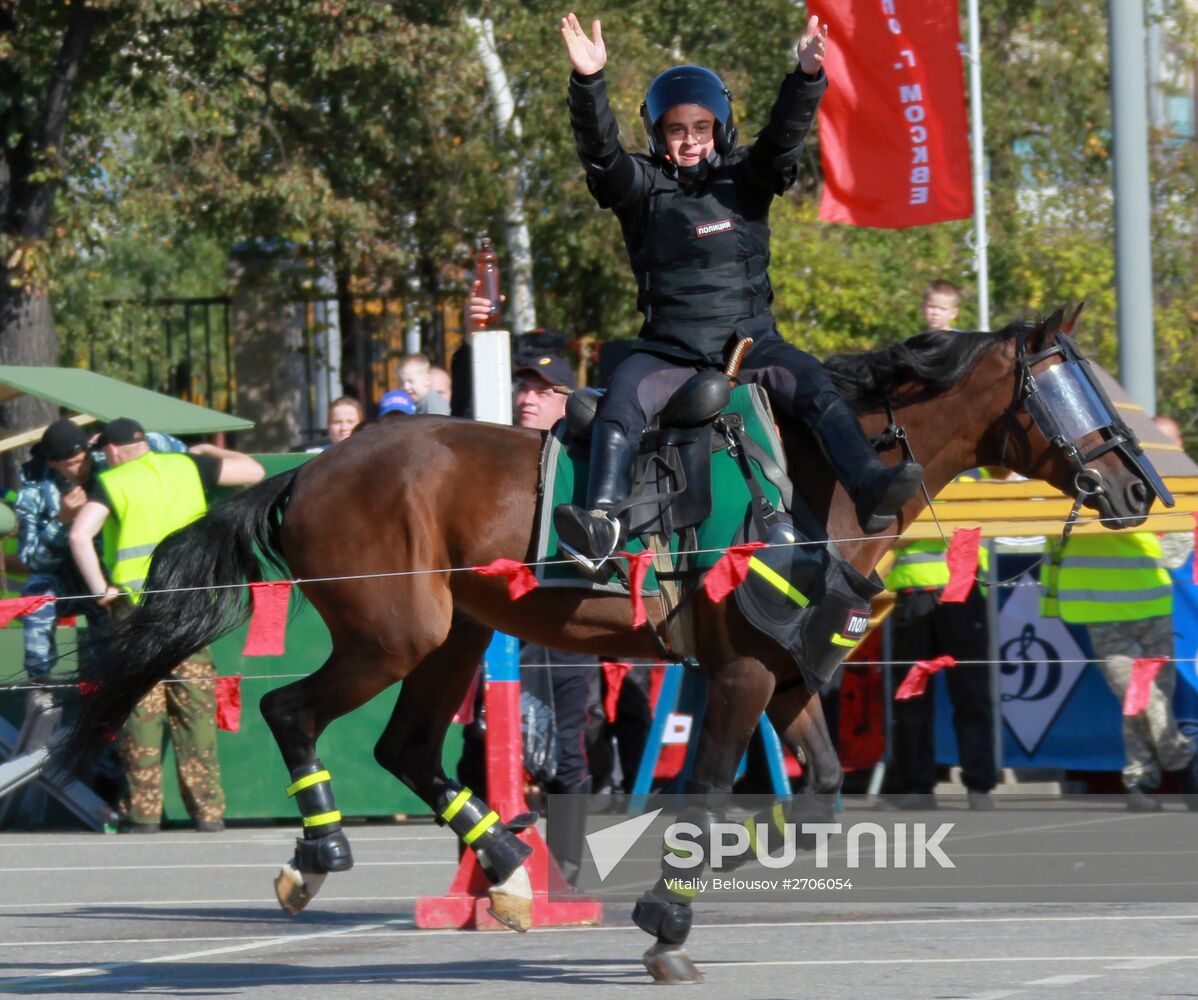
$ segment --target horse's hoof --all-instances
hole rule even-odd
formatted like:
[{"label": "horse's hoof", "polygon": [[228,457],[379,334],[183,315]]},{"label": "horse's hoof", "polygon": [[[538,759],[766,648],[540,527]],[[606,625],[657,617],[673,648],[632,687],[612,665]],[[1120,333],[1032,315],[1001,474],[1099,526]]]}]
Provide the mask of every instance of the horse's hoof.
[{"label": "horse's hoof", "polygon": [[504,882],[494,886],[488,891],[491,903],[488,911],[494,918],[512,930],[522,933],[526,932],[532,925],[532,892],[531,885],[526,869],[521,865]]},{"label": "horse's hoof", "polygon": [[277,898],[283,910],[293,916],[298,915],[316,895],[327,876],[322,873],[301,873],[289,862],[280,871],[274,882]]},{"label": "horse's hoof", "polygon": [[694,964],[682,946],[657,943],[643,954],[643,962],[645,967],[656,982],[668,984],[686,984],[703,982],[704,977]]}]

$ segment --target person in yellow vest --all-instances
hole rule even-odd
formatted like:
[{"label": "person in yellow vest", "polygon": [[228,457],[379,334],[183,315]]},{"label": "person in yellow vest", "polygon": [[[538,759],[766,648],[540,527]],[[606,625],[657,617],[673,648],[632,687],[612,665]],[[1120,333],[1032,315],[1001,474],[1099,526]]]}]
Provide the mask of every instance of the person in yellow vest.
[{"label": "person in yellow vest", "polygon": [[[263,478],[263,467],[247,455],[205,444],[193,446],[187,454],[151,452],[143,427],[131,418],[117,418],[106,425],[97,442],[103,449],[108,468],[97,476],[96,485],[71,526],[70,549],[85,582],[100,604],[119,614],[122,600],[139,601],[154,549],[168,535],[203,515],[207,508],[205,490],[217,485],[248,485]],[[161,765],[167,721],[177,759],[179,784],[186,807],[201,833],[223,830],[224,796],[216,747],[215,708],[215,672],[210,654],[204,649],[183,662],[139,702],[118,738],[118,750],[129,788],[128,818],[133,832],[152,833],[160,828],[163,805]],[[106,567],[101,567],[93,539],[103,530]]]},{"label": "person in yellow vest", "polygon": [[[941,604],[941,594],[949,579],[945,543],[940,540],[922,540],[899,549],[884,584],[897,595],[892,617],[893,658],[899,665],[891,667],[891,691],[896,690],[913,663],[948,654],[960,662],[945,673],[961,767],[970,809],[983,810],[994,807],[990,794],[998,779],[994,748],[994,713],[990,674],[983,662],[989,659],[989,634],[986,603],[982,588],[975,582],[964,603]],[[937,778],[934,748],[934,690],[930,684],[924,695],[891,703],[892,726],[886,782],[887,795],[878,808],[925,809],[937,807],[933,791]],[[984,578],[989,566],[989,551],[984,545],[979,548],[979,577]],[[975,470],[958,478],[967,481],[990,477],[987,470]]]},{"label": "person in yellow vest", "polygon": [[[1162,540],[1152,532],[1103,533],[1099,535],[1071,535],[1062,547],[1055,548],[1041,568],[1042,615],[1086,626],[1100,667],[1109,686],[1122,705],[1136,658],[1173,657],[1172,581],[1163,564]],[[1125,758],[1122,776],[1129,811],[1154,811],[1163,807],[1159,799],[1149,793],[1161,783],[1163,771],[1181,771],[1183,792],[1198,793],[1198,767],[1194,742],[1179,729],[1171,707],[1177,672],[1174,662],[1165,662],[1155,677],[1148,707],[1136,716],[1121,716]]]}]

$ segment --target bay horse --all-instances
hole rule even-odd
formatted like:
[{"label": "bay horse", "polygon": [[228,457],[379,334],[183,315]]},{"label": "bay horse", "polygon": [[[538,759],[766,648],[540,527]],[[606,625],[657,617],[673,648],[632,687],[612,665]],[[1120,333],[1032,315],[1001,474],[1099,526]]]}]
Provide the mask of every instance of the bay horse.
[{"label": "bay horse", "polygon": [[[545,586],[511,601],[504,580],[464,570],[503,558],[528,562],[533,556],[541,432],[430,416],[375,424],[301,467],[252,487],[164,541],[154,554],[145,596],[105,651],[79,717],[59,755],[64,766],[77,768],[119,727],[140,698],[181,660],[247,619],[246,581],[260,579],[262,555],[293,577],[329,628],[333,653],[316,673],[265,694],[260,706],[290,772],[304,827],[287,883],[276,886],[283,908],[298,913],[327,875],[353,864],[334,804],[330,775],[316,758],[316,741],[328,724],[403,680],[395,710],[373,749],[378,762],[412,790],[471,848],[491,881],[494,913],[517,930],[528,926],[527,845],[488,805],[442,772],[442,740],[495,630],[546,646],[618,658],[657,658],[650,630],[662,624],[650,608],[650,627],[633,628],[628,597]],[[1106,518],[1130,527],[1143,522],[1157,493],[1167,495],[1133,438],[1114,448],[1110,429],[1087,431],[1082,441],[1046,435],[1025,402],[1036,393],[1035,376],[1078,356],[1069,334],[1080,308],[1065,321],[1062,311],[1038,322],[1017,322],[996,333],[929,332],[870,354],[831,357],[828,367],[871,435],[895,425],[905,428],[907,454],[923,465],[927,495],[934,496],[963,470],[998,465],[1049,482]],[[804,685],[789,654],[743,621],[733,601],[710,602],[701,589],[693,595],[697,658],[710,686],[689,790],[717,796],[731,787],[739,760],[764,710],[788,746],[805,750],[820,793],[839,789],[840,771],[816,695]],[[781,431],[794,484],[857,571],[868,574],[927,503],[913,498],[886,534],[864,537],[848,498],[805,429],[784,420]],[[637,921],[670,956],[661,979],[696,978],[682,945],[690,925],[690,902],[658,899],[637,912]],[[904,449],[882,445],[884,461],[898,462]]]}]

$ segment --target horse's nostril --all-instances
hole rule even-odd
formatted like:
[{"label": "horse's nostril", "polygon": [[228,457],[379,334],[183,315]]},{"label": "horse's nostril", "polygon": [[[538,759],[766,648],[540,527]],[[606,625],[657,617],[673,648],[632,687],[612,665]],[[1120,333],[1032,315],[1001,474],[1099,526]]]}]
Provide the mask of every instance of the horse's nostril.
[{"label": "horse's nostril", "polygon": [[1128,496],[1135,504],[1140,505],[1147,503],[1150,493],[1146,485],[1142,481],[1137,481],[1128,488]]}]

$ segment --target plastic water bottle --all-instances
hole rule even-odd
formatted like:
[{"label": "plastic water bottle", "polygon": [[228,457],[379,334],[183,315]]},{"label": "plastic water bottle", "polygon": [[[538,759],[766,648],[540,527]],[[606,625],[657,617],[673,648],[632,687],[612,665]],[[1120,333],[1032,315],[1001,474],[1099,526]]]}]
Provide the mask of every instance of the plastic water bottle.
[{"label": "plastic water bottle", "polygon": [[475,258],[475,267],[474,278],[477,285],[479,296],[490,300],[491,308],[486,320],[481,326],[495,326],[500,320],[501,295],[498,256],[489,237],[482,237]]}]

